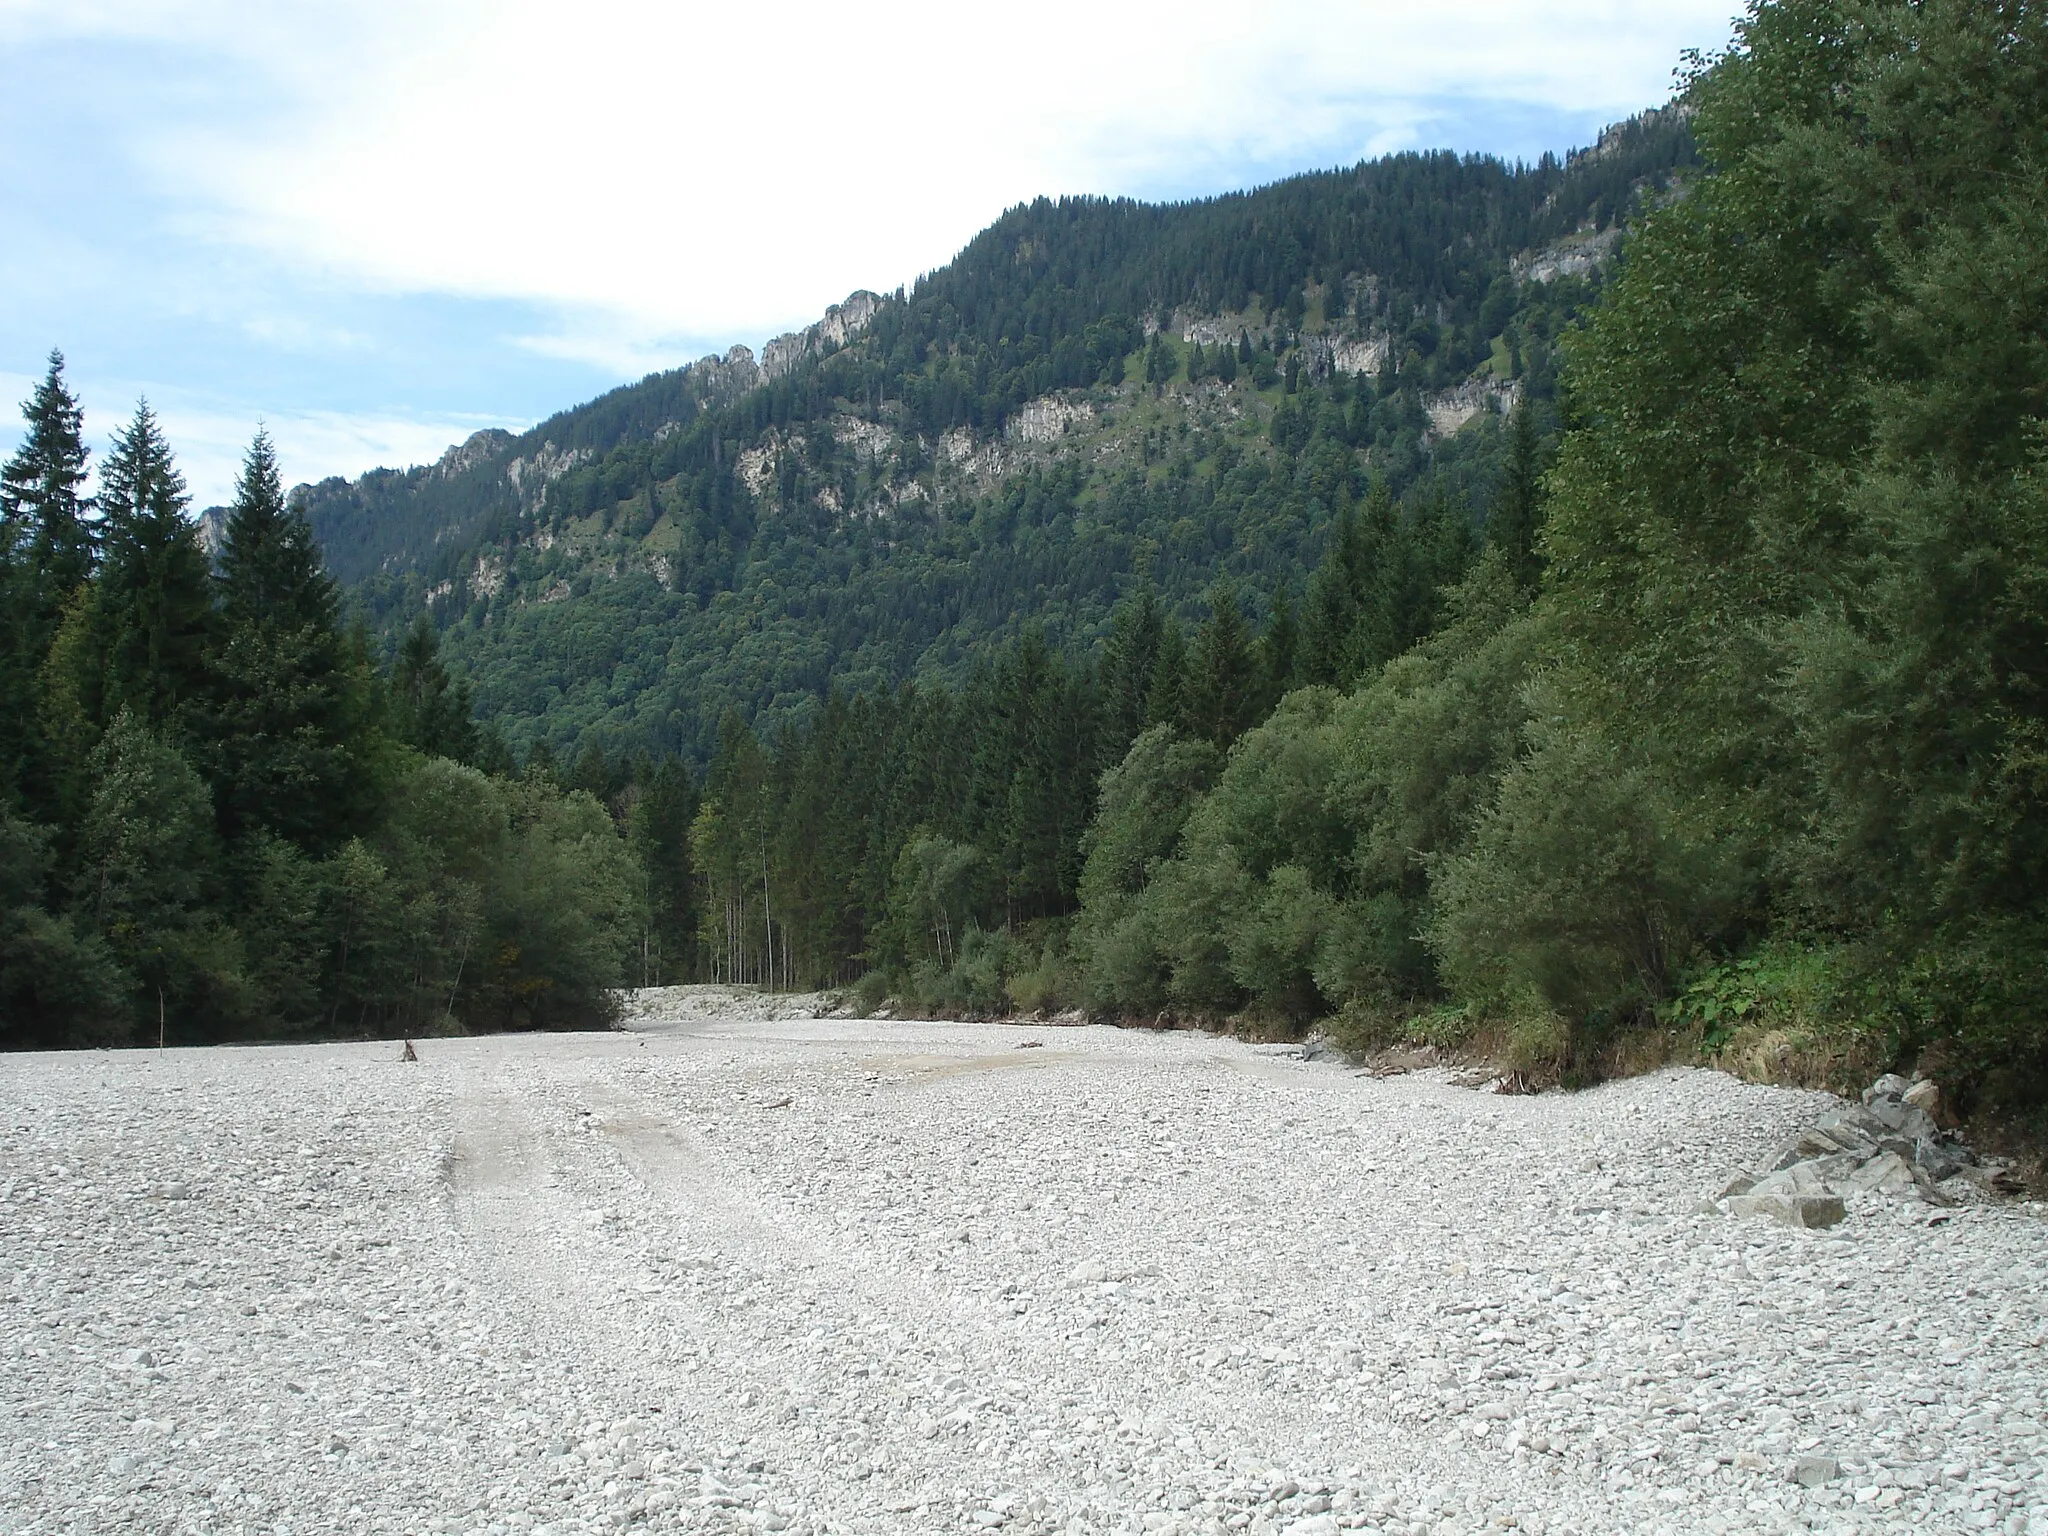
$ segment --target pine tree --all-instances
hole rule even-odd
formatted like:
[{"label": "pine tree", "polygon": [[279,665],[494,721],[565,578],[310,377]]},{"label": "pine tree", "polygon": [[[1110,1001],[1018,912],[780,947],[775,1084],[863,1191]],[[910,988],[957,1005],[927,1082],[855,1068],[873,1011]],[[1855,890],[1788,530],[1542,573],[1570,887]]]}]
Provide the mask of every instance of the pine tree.
[{"label": "pine tree", "polygon": [[35,682],[62,619],[64,607],[89,576],[94,552],[79,490],[86,477],[87,451],[82,442],[82,412],[64,384],[62,354],[52,351],[48,375],[22,409],[30,430],[24,443],[0,471],[0,799],[15,790],[37,811],[49,811],[48,752],[40,730]]},{"label": "pine tree", "polygon": [[1107,754],[1112,760],[1120,758],[1138,733],[1145,728],[1149,694],[1164,635],[1165,615],[1150,581],[1142,584],[1136,594],[1120,603],[1112,617],[1112,631],[1107,644],[1102,677]]},{"label": "pine tree", "polygon": [[374,758],[366,670],[355,662],[339,623],[339,599],[305,517],[286,503],[276,455],[268,434],[259,430],[248,452],[227,523],[217,579],[220,602],[216,700],[209,716],[209,761],[223,833],[232,841],[262,828],[311,853],[324,855],[360,828],[372,810]]},{"label": "pine tree", "polygon": [[1260,677],[1253,650],[1253,638],[1234,588],[1221,584],[1211,593],[1211,613],[1197,634],[1189,660],[1182,709],[1188,734],[1224,749],[1255,722],[1259,711]]},{"label": "pine tree", "polygon": [[155,418],[145,400],[127,428],[114,434],[102,473],[98,501],[104,528],[104,564],[95,594],[89,663],[93,674],[81,680],[81,692],[92,723],[102,729],[124,707],[153,729],[186,732],[212,689],[210,661],[214,628],[210,571],[195,522],[186,514],[190,497]]},{"label": "pine tree", "polygon": [[22,409],[30,430],[22,446],[0,471],[0,520],[8,553],[18,550],[35,577],[35,596],[46,628],[54,628],[54,616],[64,599],[90,575],[94,552],[81,489],[87,477],[82,411],[64,383],[62,353],[51,351],[48,374]]},{"label": "pine tree", "polygon": [[1509,455],[1503,479],[1487,518],[1486,541],[1500,550],[1523,588],[1532,590],[1540,580],[1542,560],[1535,543],[1541,520],[1541,466],[1532,409],[1525,391],[1518,398],[1509,420]]},{"label": "pine tree", "polygon": [[[510,772],[509,754],[500,762],[495,753],[486,754],[473,715],[468,684],[451,678],[438,654],[438,637],[430,617],[422,613],[401,644],[391,674],[393,728],[400,740],[429,756],[445,757],[460,762],[477,762],[480,756],[490,756],[490,762],[478,763],[491,771]],[[544,770],[551,776],[554,766],[551,751],[545,755]],[[540,754],[544,743],[534,749]]]}]

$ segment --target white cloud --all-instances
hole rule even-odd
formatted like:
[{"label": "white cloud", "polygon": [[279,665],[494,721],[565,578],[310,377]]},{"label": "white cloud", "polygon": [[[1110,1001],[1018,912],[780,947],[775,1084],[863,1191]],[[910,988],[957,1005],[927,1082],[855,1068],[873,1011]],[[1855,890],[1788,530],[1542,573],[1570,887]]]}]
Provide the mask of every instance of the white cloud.
[{"label": "white cloud", "polygon": [[1719,45],[1729,33],[1730,0],[1575,0],[1546,5],[1475,0],[1449,11],[1392,0],[1279,0],[1257,7],[1217,0],[1051,0],[1027,9],[891,0],[856,9],[805,0],[778,6],[591,0],[572,6],[535,0],[327,0],[283,6],[236,0],[0,0],[0,40],[63,35],[133,40],[219,56],[262,81],[224,117],[198,104],[139,124],[135,150],[209,238],[259,247],[344,285],[542,302],[563,316],[559,331],[530,345],[615,366],[669,361],[677,338],[758,336],[816,312],[855,286],[892,287],[941,262],[1004,206],[1040,193],[1220,190],[1254,168],[1333,163],[1420,142],[1455,111],[1538,110],[1614,118],[1664,97],[1682,48]]}]

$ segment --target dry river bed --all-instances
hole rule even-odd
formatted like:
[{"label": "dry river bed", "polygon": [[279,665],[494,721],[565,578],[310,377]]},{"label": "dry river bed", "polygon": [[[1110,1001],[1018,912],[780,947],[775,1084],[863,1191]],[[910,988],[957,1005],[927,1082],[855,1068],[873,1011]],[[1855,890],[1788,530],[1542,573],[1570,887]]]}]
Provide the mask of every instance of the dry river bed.
[{"label": "dry river bed", "polygon": [[1573,1095],[1496,1098],[1421,1074],[1388,1079],[1195,1033],[816,1019],[701,989],[651,998],[625,1033],[424,1041],[413,1064],[391,1043],[0,1057],[0,1532],[585,1532],[592,1531],[1277,1533],[1979,1531],[2048,1536],[2043,1207],[2012,1203],[1935,1211],[1909,1198],[1857,1197],[1841,1227],[1811,1233],[1700,1213],[1702,1192],[1813,1119],[1829,1100],[1678,1070]]}]

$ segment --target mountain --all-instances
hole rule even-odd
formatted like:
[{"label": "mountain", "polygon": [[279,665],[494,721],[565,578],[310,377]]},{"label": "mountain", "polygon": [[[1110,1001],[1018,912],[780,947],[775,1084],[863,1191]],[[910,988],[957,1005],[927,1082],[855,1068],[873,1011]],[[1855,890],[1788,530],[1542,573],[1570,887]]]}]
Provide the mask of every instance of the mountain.
[{"label": "mountain", "polygon": [[1014,207],[910,291],[854,294],[806,330],[640,380],[520,433],[481,432],[432,465],[297,489],[333,569],[387,636],[430,612],[452,658],[513,744],[708,753],[726,710],[774,723],[807,716],[826,689],[875,691],[917,675],[959,676],[996,642],[1038,625],[1053,645],[1084,656],[1098,647],[1117,599],[1145,580],[1190,616],[1218,580],[1272,593],[1302,586],[1341,511],[1383,482],[1411,517],[1481,523],[1502,461],[1502,415],[1520,397],[1554,420],[1557,341],[1604,283],[1629,212],[1670,192],[1694,155],[1684,112],[1674,107],[1619,124],[1590,149],[1530,166],[1444,153],[1398,155],[1213,199],[1168,205],[1083,197]]}]

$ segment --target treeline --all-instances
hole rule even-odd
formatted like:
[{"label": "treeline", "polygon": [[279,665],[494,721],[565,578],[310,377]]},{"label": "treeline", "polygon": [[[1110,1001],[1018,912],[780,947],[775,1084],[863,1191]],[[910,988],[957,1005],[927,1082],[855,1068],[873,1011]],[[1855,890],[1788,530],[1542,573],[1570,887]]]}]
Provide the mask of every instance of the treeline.
[{"label": "treeline", "polygon": [[[1119,605],[1097,659],[1074,661],[1034,629],[973,667],[963,685],[830,696],[812,719],[762,741],[737,711],[728,716],[684,840],[678,815],[634,839],[652,863],[690,871],[686,897],[655,903],[662,953],[683,972],[785,988],[860,983],[872,994],[895,990],[931,1008],[985,1012],[1086,1000],[1117,1012],[1159,1003],[1090,989],[1070,954],[1069,923],[1087,894],[1098,793],[1112,794],[1123,761],[1160,743],[1213,769],[1240,738],[1302,687],[1343,688],[1372,673],[1437,626],[1445,599],[1479,554],[1469,515],[1425,494],[1398,505],[1380,482],[1356,505],[1343,490],[1333,538],[1299,601],[1282,593],[1261,626],[1230,583],[1216,585],[1200,623],[1185,626],[1149,585]],[[1527,410],[1515,417],[1516,464],[1491,517],[1502,569],[1524,569],[1529,558],[1537,442]],[[636,802],[650,765],[609,764],[594,744],[579,760],[574,778],[625,807]]]},{"label": "treeline", "polygon": [[200,1040],[316,1033],[588,1024],[609,1019],[627,953],[643,936],[647,881],[604,809],[587,794],[563,792],[543,770],[514,780],[501,742],[475,725],[466,687],[449,679],[430,626],[415,629],[387,669],[376,663],[363,630],[348,628],[305,519],[287,507],[271,442],[259,432],[245,462],[219,550],[209,557],[166,441],[146,405],[114,436],[91,497],[81,415],[53,353],[48,376],[25,407],[30,432],[0,480],[0,1044],[14,1047]]},{"label": "treeline", "polygon": [[868,987],[947,1006],[1080,1005],[1298,1024],[1329,1016],[1360,1037],[1500,1028],[1519,1063],[1572,1074],[1644,1028],[1850,1072],[1918,1057],[1969,1094],[2037,1101],[2048,1072],[2048,360],[2048,19],[2025,3],[1785,1],[1755,7],[1730,54],[1699,71],[1686,98],[1709,167],[1686,198],[1639,221],[1617,280],[1568,356],[1568,428],[1542,474],[1525,418],[1479,562],[1431,559],[1425,521],[1370,504],[1333,544],[1298,613],[1279,600],[1256,643],[1226,596],[1190,653],[1263,659],[1164,668],[1180,687],[1126,684],[1148,609],[1127,602],[1101,669],[1079,674],[1028,645],[958,696],[837,705],[764,756],[741,740],[722,759],[697,823],[731,860],[708,878],[742,922],[762,873],[759,947],[796,980],[869,968]]}]

